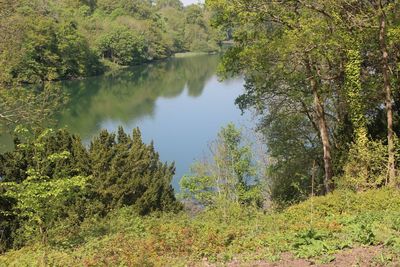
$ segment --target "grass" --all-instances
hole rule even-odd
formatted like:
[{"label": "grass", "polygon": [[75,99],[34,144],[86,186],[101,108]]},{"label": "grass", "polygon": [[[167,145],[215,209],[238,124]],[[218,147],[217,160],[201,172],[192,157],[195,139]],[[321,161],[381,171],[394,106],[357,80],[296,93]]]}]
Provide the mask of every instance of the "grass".
[{"label": "grass", "polygon": [[[48,261],[51,266],[185,266],[189,264],[198,264],[205,261],[223,264],[234,260],[241,263],[260,260],[267,261],[279,261],[281,253],[289,252],[299,258],[312,259],[318,262],[328,262],[334,259],[336,253],[347,248],[382,245],[391,253],[376,258],[380,262],[392,262],[398,260],[395,255],[400,255],[400,192],[396,190],[381,189],[358,193],[343,191],[337,191],[327,196],[313,198],[282,211],[265,214],[261,211],[233,206],[225,209],[209,210],[192,217],[188,213],[172,214],[156,214],[146,217],[138,217],[128,208],[120,210],[104,219],[92,219],[82,224],[74,234],[65,234],[61,228],[54,230],[53,244],[48,248]],[[40,246],[33,244],[18,250],[8,252],[0,257],[0,266],[24,266],[41,265],[44,251]]]}]

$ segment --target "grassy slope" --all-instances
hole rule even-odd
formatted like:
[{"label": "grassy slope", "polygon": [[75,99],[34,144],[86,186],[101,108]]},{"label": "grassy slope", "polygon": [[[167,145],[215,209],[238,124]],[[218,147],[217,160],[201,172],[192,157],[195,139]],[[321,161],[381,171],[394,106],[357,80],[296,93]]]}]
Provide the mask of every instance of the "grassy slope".
[{"label": "grassy slope", "polygon": [[[334,259],[337,252],[348,248],[364,246],[384,245],[386,253],[376,260],[388,262],[398,261],[395,255],[400,255],[400,191],[382,189],[355,194],[350,192],[338,191],[328,196],[313,198],[279,213],[265,214],[230,206],[229,213],[222,210],[207,211],[195,217],[183,213],[178,215],[167,214],[142,218],[133,215],[129,209],[123,209],[106,220],[89,221],[82,225],[78,236],[53,246],[49,252],[49,264],[57,266],[184,266],[189,263],[214,262],[222,263],[231,262],[278,261],[282,252],[289,252],[298,258],[311,258],[318,262],[328,262]],[[44,251],[33,245],[17,251],[10,252],[0,257],[0,266],[25,266],[40,265]]]}]

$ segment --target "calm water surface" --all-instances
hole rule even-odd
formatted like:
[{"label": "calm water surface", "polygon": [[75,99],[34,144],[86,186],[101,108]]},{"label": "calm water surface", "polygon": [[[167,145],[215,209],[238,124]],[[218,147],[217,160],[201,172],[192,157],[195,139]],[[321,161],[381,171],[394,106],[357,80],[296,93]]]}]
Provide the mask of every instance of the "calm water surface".
[{"label": "calm water surface", "polygon": [[74,133],[78,133],[86,143],[90,143],[91,138],[102,130],[116,131],[121,124],[128,133],[138,126],[141,130],[144,141],[148,143],[153,140],[162,160],[170,162],[175,161],[176,169],[173,185],[177,190],[180,177],[188,172],[193,161],[202,157],[207,151],[207,146],[216,136],[220,128],[229,122],[233,122],[238,125],[249,125],[249,118],[241,115],[240,111],[234,104],[234,100],[243,91],[243,79],[236,79],[219,82],[216,75],[216,70],[219,60],[219,55],[203,55],[184,58],[175,58],[102,76],[89,78],[81,81],[72,81],[64,82],[63,87],[71,94],[71,99],[66,109],[58,118],[59,126],[66,127]]}]

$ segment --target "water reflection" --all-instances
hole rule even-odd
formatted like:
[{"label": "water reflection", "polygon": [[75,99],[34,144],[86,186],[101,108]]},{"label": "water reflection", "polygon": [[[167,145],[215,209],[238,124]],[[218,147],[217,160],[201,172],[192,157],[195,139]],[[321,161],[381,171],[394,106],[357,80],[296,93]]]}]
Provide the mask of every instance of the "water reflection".
[{"label": "water reflection", "polygon": [[215,73],[219,58],[219,55],[176,58],[143,66],[136,67],[99,77],[94,77],[80,81],[70,81],[62,84],[71,95],[71,100],[66,111],[59,118],[60,125],[66,125],[74,132],[82,134],[85,138],[90,137],[100,130],[103,121],[115,119],[125,123],[148,116],[154,116],[155,104],[159,97],[174,98],[180,95],[187,88],[189,97],[198,97],[202,94],[206,83]]}]

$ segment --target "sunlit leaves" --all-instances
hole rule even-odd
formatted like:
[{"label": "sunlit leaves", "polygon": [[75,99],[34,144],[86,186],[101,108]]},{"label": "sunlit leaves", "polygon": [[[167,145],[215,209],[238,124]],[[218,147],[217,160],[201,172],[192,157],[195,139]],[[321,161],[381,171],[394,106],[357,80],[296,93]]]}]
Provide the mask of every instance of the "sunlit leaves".
[{"label": "sunlit leaves", "polygon": [[66,151],[51,154],[46,157],[45,144],[43,140],[51,134],[52,130],[46,130],[39,135],[35,142],[30,144],[35,152],[34,157],[35,164],[28,168],[26,173],[27,177],[23,180],[19,182],[1,182],[0,185],[4,192],[4,196],[15,200],[16,204],[12,207],[15,216],[19,217],[21,221],[29,228],[36,229],[37,233],[42,236],[42,241],[46,242],[47,229],[56,219],[60,212],[59,207],[63,205],[70,196],[72,191],[77,189],[81,189],[85,187],[88,177],[83,176],[63,177],[49,177],[45,171],[45,166],[47,161],[55,163],[66,160],[70,157],[70,153]]},{"label": "sunlit leaves", "polygon": [[223,208],[229,203],[233,203],[249,205],[260,205],[262,201],[261,189],[255,168],[250,144],[244,143],[241,131],[232,124],[228,124],[227,126],[222,128],[218,135],[217,139],[210,148],[211,158],[206,161],[199,161],[192,166],[192,174],[182,178],[180,182],[182,190],[181,197],[188,200],[192,200],[208,207],[219,207]]}]

